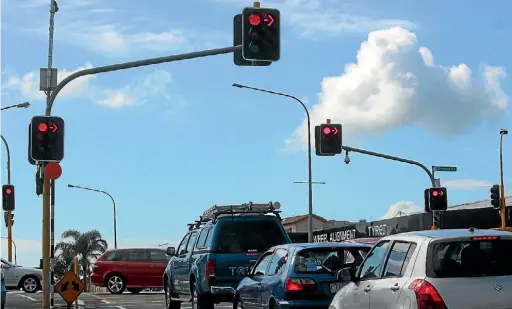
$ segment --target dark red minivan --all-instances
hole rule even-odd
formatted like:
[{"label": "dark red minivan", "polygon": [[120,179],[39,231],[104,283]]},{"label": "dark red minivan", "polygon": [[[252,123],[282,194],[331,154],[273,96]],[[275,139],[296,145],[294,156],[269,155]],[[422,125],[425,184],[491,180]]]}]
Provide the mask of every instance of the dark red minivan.
[{"label": "dark red minivan", "polygon": [[140,292],[144,289],[153,288],[162,288],[162,277],[170,257],[166,255],[166,251],[161,249],[129,248],[131,249],[116,249],[107,251],[96,261],[92,267],[91,281],[93,285],[106,287],[111,294],[121,294],[126,290],[135,294]]}]

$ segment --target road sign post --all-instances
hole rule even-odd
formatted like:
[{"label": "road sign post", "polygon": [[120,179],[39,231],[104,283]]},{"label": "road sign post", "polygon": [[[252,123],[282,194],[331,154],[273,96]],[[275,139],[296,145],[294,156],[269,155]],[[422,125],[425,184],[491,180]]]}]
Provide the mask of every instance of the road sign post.
[{"label": "road sign post", "polygon": [[69,306],[74,302],[85,289],[85,286],[75,273],[72,271],[68,271],[66,275],[57,283],[55,287],[55,291],[60,295]]}]

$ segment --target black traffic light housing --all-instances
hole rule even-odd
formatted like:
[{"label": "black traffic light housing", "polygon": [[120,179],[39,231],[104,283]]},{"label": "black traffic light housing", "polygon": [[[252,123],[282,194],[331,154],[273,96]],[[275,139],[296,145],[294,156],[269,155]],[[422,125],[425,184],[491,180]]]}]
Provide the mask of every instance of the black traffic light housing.
[{"label": "black traffic light housing", "polygon": [[245,60],[250,61],[278,61],[280,58],[280,11],[276,9],[251,7],[245,7],[242,12],[242,55]]},{"label": "black traffic light housing", "polygon": [[432,211],[443,211],[447,210],[448,206],[447,192],[446,188],[442,187],[437,187],[439,188],[430,188],[429,191],[429,209]]},{"label": "black traffic light housing", "polygon": [[13,185],[3,185],[2,188],[2,207],[4,211],[14,211],[15,209],[15,189]]},{"label": "black traffic light housing", "polygon": [[[319,153],[322,155],[331,155],[340,154],[342,151],[342,128],[341,124],[321,124],[319,127],[319,140],[315,142],[317,149],[317,154]],[[315,136],[317,130],[315,127]]]},{"label": "black traffic light housing", "polygon": [[424,190],[424,208],[425,212],[431,212],[430,207],[430,188],[428,188]]},{"label": "black traffic light housing", "polygon": [[[233,61],[235,65],[240,66],[266,66],[270,65],[273,61],[253,61],[245,60],[242,55],[242,50],[240,49],[233,52]],[[242,14],[238,14],[234,16],[233,23],[233,46],[237,46],[242,45],[243,41],[242,18]]]},{"label": "black traffic light housing", "polygon": [[[5,227],[8,227],[8,212],[4,212],[4,219]],[[14,224],[14,215],[15,214],[11,213],[11,228]]]},{"label": "black traffic light housing", "polygon": [[29,143],[30,147],[30,158],[37,162],[60,162],[64,156],[64,121],[61,117],[49,116],[36,116],[32,118],[30,129],[30,139]]},{"label": "black traffic light housing", "polygon": [[491,196],[490,194],[491,202],[493,208],[498,210],[501,208],[500,199],[500,186],[498,185],[493,185],[491,189],[490,190]]}]

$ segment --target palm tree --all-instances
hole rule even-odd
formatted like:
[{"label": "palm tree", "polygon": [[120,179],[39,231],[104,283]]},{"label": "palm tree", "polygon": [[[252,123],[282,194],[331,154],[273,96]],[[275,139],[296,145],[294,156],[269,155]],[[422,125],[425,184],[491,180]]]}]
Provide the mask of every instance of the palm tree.
[{"label": "palm tree", "polygon": [[[56,255],[54,267],[54,272],[56,277],[60,279],[61,278],[70,270],[72,269],[73,265],[74,255],[72,254],[74,253],[69,250],[64,250],[60,249],[60,252]],[[59,246],[60,247],[58,243],[57,246]]]},{"label": "palm tree", "polygon": [[108,246],[107,242],[102,237],[101,233],[97,230],[93,230],[83,233],[82,233],[77,230],[67,230],[62,233],[61,238],[65,240],[58,243],[55,248],[56,250],[60,251],[59,257],[63,268],[69,270],[71,267],[73,257],[78,256],[80,268],[82,272],[85,285],[88,286],[88,280],[90,273],[90,268],[92,261],[97,259],[99,257],[107,250]]}]

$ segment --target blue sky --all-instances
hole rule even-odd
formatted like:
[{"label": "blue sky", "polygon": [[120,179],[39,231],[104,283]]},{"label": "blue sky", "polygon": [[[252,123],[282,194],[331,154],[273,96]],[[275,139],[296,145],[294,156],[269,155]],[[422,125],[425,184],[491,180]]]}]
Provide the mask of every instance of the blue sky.
[{"label": "blue sky", "polygon": [[[63,174],[56,184],[56,235],[71,227],[83,231],[97,228],[112,245],[112,204],[106,195],[66,188],[68,183],[106,190],[113,195],[118,206],[118,237],[120,246],[149,246],[181,240],[187,223],[196,219],[204,209],[214,204],[280,201],[285,216],[307,213],[307,185],[292,182],[307,180],[307,155],[304,150],[305,116],[301,106],[292,100],[231,87],[233,82],[290,93],[304,100],[311,110],[313,125],[329,118],[344,125],[344,144],[413,159],[430,165],[456,165],[459,172],[438,174],[449,189],[449,202],[455,204],[488,198],[489,186],[499,181],[498,154],[500,127],[512,128],[512,118],[508,104],[512,84],[505,74],[511,70],[512,26],[506,14],[512,5],[504,0],[498,5],[457,1],[402,1],[278,0],[261,2],[263,6],[280,8],[282,19],[282,59],[266,68],[234,67],[231,54],[121,71],[80,79],[68,86],[55,101],[53,114],[66,119],[66,155],[62,162]],[[59,68],[59,79],[78,69],[208,48],[232,45],[232,17],[251,1],[219,0],[168,1],[101,0],[60,0],[55,23],[54,67]],[[2,133],[10,144],[12,160],[12,183],[16,186],[17,204],[13,238],[18,241],[18,263],[36,264],[40,255],[41,221],[41,199],[35,195],[34,167],[27,163],[27,127],[32,116],[44,114],[44,96],[38,89],[40,67],[47,67],[49,0],[2,1],[2,105],[31,101],[30,109],[11,109],[2,114]],[[327,184],[314,186],[314,213],[337,220],[380,219],[388,210],[415,209],[423,203],[423,189],[430,185],[426,174],[416,167],[351,153],[351,164],[343,164],[344,155],[332,157],[313,157],[313,179]],[[505,140],[505,182],[512,183],[512,141]],[[5,150],[2,145],[2,179],[5,183]],[[7,234],[2,223],[2,237]]]}]

